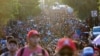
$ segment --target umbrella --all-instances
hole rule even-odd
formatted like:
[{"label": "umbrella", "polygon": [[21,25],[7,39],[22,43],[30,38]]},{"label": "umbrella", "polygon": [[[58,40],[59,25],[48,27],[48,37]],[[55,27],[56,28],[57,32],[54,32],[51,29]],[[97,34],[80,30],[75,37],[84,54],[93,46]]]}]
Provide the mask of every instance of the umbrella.
[{"label": "umbrella", "polygon": [[92,42],[93,44],[100,45],[100,35],[98,35]]}]

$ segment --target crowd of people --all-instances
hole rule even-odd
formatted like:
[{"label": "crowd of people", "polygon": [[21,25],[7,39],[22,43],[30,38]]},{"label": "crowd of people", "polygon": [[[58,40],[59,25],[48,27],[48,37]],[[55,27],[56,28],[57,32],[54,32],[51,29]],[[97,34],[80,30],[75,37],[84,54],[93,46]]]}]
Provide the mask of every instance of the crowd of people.
[{"label": "crowd of people", "polygon": [[42,12],[41,15],[40,15],[36,17],[31,17],[24,21],[20,20],[10,21],[6,27],[4,28],[4,32],[6,37],[2,39],[0,39],[0,55],[3,56],[100,56],[99,54],[100,50],[99,48],[100,48],[99,46],[96,46],[94,45],[88,40],[89,36],[87,33],[84,32],[89,32],[90,30],[89,28],[84,22],[80,21],[73,16],[74,15],[69,15],[62,10],[55,11],[51,10],[46,10],[44,11],[45,13]]},{"label": "crowd of people", "polygon": [[97,48],[96,46],[92,44],[92,45],[84,43],[83,47],[81,49],[79,44],[78,46],[78,42],[72,39],[65,36],[63,38],[59,38],[55,45],[55,47],[52,46],[51,49],[53,47],[52,51],[50,48],[51,47],[46,48],[42,46],[41,46],[40,42],[41,38],[40,33],[36,30],[31,30],[25,35],[27,35],[26,40],[28,42],[24,43],[24,46],[19,45],[19,43],[16,39],[15,37],[11,36],[7,36],[6,38],[7,42],[6,43],[6,47],[5,48],[1,50],[1,56],[99,56],[99,49],[100,51],[99,47],[100,49],[99,45]]},{"label": "crowd of people", "polygon": [[[6,35],[5,33],[6,36],[13,35],[14,37],[20,39],[18,40],[22,40],[18,42],[23,43],[25,43],[26,39],[26,36],[27,32],[33,29],[34,29],[38,30],[41,35],[42,38],[41,39],[42,43],[46,43],[45,44],[44,46],[48,46],[46,45],[52,42],[52,41],[55,42],[57,42],[54,40],[59,38],[60,37],[55,34],[59,33],[59,36],[61,32],[61,34],[64,33],[68,35],[70,34],[70,36],[75,29],[75,27],[78,27],[76,25],[78,24],[76,20],[72,19],[67,19],[65,23],[64,23],[62,27],[65,27],[61,29],[58,29],[56,28],[60,26],[58,25],[59,26],[52,25],[54,26],[56,27],[54,28],[50,26],[53,26],[49,24],[41,25],[40,26],[41,22],[40,23],[40,24],[39,23],[37,24],[32,21],[31,23],[30,19],[28,22],[24,22],[19,20],[18,21],[10,22],[10,23],[5,29],[5,31]],[[75,26],[73,25],[76,24]],[[70,27],[73,26],[72,28]],[[66,31],[64,31],[65,29]],[[68,25],[70,26],[67,26]],[[67,27],[67,30],[66,29]],[[63,31],[65,32],[62,32]]]}]

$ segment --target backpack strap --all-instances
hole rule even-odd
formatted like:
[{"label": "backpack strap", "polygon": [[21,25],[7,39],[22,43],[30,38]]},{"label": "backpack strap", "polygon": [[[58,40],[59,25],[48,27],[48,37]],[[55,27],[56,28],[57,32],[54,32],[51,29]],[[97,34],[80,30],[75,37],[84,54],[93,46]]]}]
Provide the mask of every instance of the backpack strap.
[{"label": "backpack strap", "polygon": [[46,50],[42,49],[42,54],[45,56],[45,51]]},{"label": "backpack strap", "polygon": [[22,56],[24,52],[25,47],[24,49],[23,47],[20,51],[20,56]]}]

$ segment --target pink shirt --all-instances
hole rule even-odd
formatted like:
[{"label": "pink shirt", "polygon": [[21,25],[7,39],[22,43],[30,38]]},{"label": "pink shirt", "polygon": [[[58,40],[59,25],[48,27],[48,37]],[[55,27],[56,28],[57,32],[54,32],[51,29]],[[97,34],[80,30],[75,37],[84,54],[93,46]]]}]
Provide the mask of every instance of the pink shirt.
[{"label": "pink shirt", "polygon": [[[31,56],[34,52],[36,55],[36,53],[40,54],[41,53],[42,55],[42,47],[38,45],[35,49],[31,50],[27,47],[29,46],[24,47],[24,51],[22,55],[23,56]],[[20,51],[21,49],[17,52],[16,56],[20,56]],[[49,56],[46,50],[45,52],[45,56]]]}]

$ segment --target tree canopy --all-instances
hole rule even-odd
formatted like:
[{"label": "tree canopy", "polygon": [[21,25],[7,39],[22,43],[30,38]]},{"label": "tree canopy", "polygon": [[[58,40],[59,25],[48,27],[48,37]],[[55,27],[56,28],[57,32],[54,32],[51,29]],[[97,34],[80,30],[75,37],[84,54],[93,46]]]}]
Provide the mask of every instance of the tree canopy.
[{"label": "tree canopy", "polygon": [[30,16],[34,16],[38,14],[39,12],[40,14],[40,10],[41,11],[39,7],[39,3],[38,0],[0,0],[0,31],[2,27],[2,26],[6,25],[9,20],[12,19],[26,19]]},{"label": "tree canopy", "polygon": [[38,14],[40,11],[39,7],[39,3],[38,0],[19,0],[19,6],[20,4],[19,8],[19,12],[18,16],[20,16],[20,17],[25,19],[26,18],[30,16],[34,16]]},{"label": "tree canopy", "polygon": [[40,11],[39,4],[38,0],[9,0],[11,1],[7,0],[2,0],[4,1],[0,0],[0,21],[2,24],[2,25],[6,23],[8,23],[6,22],[10,19],[14,19],[18,18],[21,19],[22,18],[26,19],[27,17],[37,15]]},{"label": "tree canopy", "polygon": [[77,13],[79,18],[83,19],[89,16],[90,16],[91,11],[93,10],[97,10],[97,0],[62,0],[63,3],[68,5],[72,7]]}]

